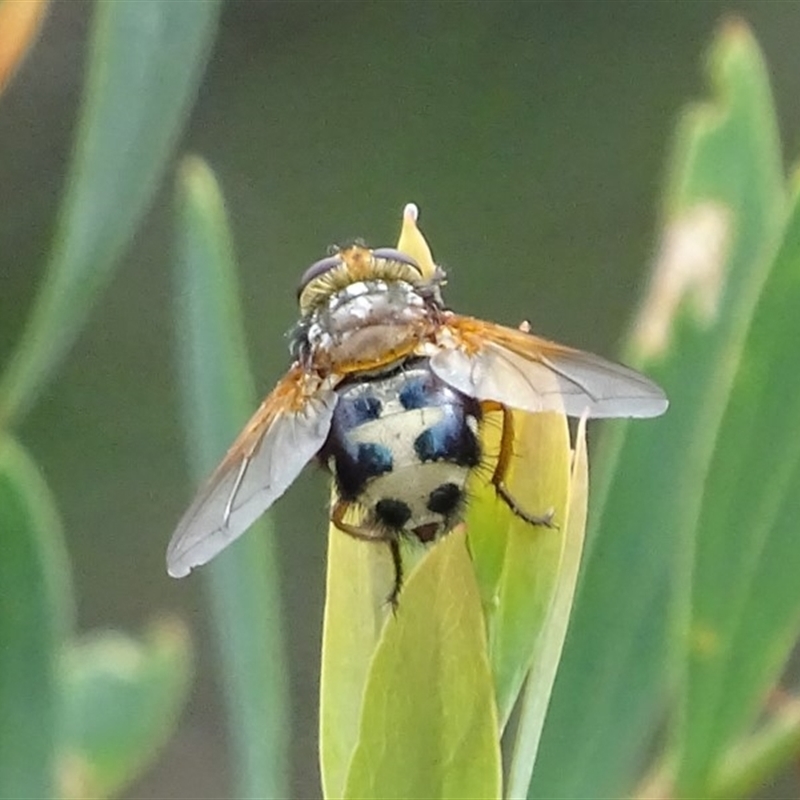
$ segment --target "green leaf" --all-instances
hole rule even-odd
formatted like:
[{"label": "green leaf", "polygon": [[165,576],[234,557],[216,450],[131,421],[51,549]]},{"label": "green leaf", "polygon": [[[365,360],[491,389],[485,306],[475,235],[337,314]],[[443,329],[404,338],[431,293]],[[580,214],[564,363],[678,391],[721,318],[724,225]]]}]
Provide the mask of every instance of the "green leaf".
[{"label": "green leaf", "polygon": [[71,168],[43,284],[29,321],[0,388],[0,426],[23,415],[75,339],[96,296],[109,280],[113,269],[137,227],[157,187],[167,159],[190,106],[215,27],[219,2],[162,2],[158,0],[138,0],[134,2],[100,2],[96,4],[85,89]]},{"label": "green leaf", "polygon": [[729,750],[717,773],[714,783],[709,792],[709,797],[729,800],[740,797],[750,797],[768,784],[771,779],[795,757],[800,749],[800,701],[791,696],[784,696],[777,709],[772,713],[768,722],[761,726],[755,734],[740,742]]},{"label": "green leaf", "polygon": [[68,798],[107,797],[118,792],[141,772],[158,752],[173,731],[190,686],[191,658],[188,631],[175,620],[153,625],[141,642],[115,632],[96,633],[69,647],[64,658],[61,683],[65,701],[66,725],[61,761],[62,796]]},{"label": "green leaf", "polygon": [[[256,406],[253,382],[248,365],[231,239],[220,191],[210,170],[196,157],[183,161],[178,188],[179,214],[177,278],[179,361],[191,471],[198,482],[214,467]],[[288,771],[288,681],[281,620],[280,581],[272,527],[264,518],[206,568],[228,710],[228,720],[233,741],[237,796],[258,798],[287,796]]]},{"label": "green leaf", "polygon": [[359,739],[352,761],[343,796],[350,798],[496,798],[502,795],[498,727],[480,598],[463,531],[455,531],[433,547],[407,579],[396,615],[388,620],[375,654],[365,689]]},{"label": "green leaf", "polygon": [[514,741],[513,754],[509,771],[507,798],[522,798],[526,796],[536,758],[549,703],[569,623],[582,556],[587,516],[589,482],[586,443],[586,422],[583,418],[579,423],[571,472],[569,479],[567,504],[563,516],[563,544],[560,553],[552,599],[533,653],[531,670],[527,680]]},{"label": "green leaf", "polygon": [[[506,488],[525,511],[541,517],[552,511],[554,528],[530,525],[511,512],[482,471],[475,474],[467,490],[471,500],[467,520],[468,537],[483,604],[501,728],[505,727],[518,696],[544,629],[558,577],[563,545],[569,482],[570,444],[566,417],[562,414],[548,413],[530,414],[514,411],[510,415],[513,432],[513,452],[505,477]],[[488,415],[482,424],[482,447],[491,456],[500,452],[500,432],[504,424],[498,413]]]},{"label": "green leaf", "polygon": [[[384,624],[391,610],[387,600],[393,587],[394,571],[388,547],[384,543],[362,541],[348,535],[330,524],[328,541],[326,596],[323,632],[320,696],[320,764],[323,793],[328,800],[344,797],[348,769],[358,740],[364,690],[370,665]],[[401,604],[405,604],[405,588],[401,596]]]},{"label": "green leaf", "polygon": [[57,657],[71,620],[72,606],[68,570],[58,517],[52,498],[38,470],[21,447],[9,438],[0,438],[0,539],[2,543],[0,562],[0,735],[0,798],[38,800],[55,796],[55,770],[61,723],[57,678]]},{"label": "green leaf", "polygon": [[797,309],[800,305],[800,193],[796,193],[794,206],[781,247],[762,292],[749,331],[707,479],[696,540],[686,690],[677,785],[682,796],[706,796],[726,751],[755,721],[768,691],[776,684],[800,632],[800,458],[800,371],[797,367],[798,324]]},{"label": "green leaf", "polygon": [[669,650],[676,573],[682,597],[691,569],[691,539],[699,513],[700,497],[747,329],[784,220],[784,193],[780,152],[767,74],[758,47],[743,24],[725,25],[712,49],[710,70],[716,96],[715,102],[690,109],[682,118],[670,177],[663,245],[650,288],[627,349],[628,361],[648,372],[666,388],[672,404],[664,419],[617,424],[607,432],[600,479],[594,482],[593,512],[585,567],[529,797],[621,796],[632,788],[665,694],[675,652]]}]

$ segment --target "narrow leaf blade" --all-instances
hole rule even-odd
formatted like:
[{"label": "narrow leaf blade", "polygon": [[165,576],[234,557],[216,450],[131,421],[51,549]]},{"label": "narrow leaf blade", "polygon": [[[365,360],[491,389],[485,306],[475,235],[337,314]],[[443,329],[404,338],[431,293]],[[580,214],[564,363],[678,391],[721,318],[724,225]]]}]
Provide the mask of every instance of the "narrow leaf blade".
[{"label": "narrow leaf blade", "polygon": [[2,538],[2,557],[0,563],[0,710],[0,798],[37,799],[56,796],[56,765],[61,723],[60,699],[57,681],[57,659],[66,634],[72,607],[68,571],[59,521],[52,498],[38,470],[21,447],[7,436],[0,440],[0,534]]},{"label": "narrow leaf blade", "polygon": [[[507,490],[526,512],[538,516],[552,515],[554,527],[533,526],[514,514],[482,471],[472,477],[468,490],[471,499],[467,521],[468,539],[475,566],[486,618],[492,672],[495,678],[501,729],[505,727],[532,662],[533,654],[544,628],[558,576],[564,538],[569,479],[570,446],[567,420],[563,414],[549,413],[530,414],[514,411],[511,415],[514,432],[513,453],[504,479]],[[482,422],[483,450],[490,459],[500,451],[499,433],[502,422],[492,414]]]},{"label": "narrow leaf blade", "polygon": [[725,752],[753,724],[768,691],[775,685],[800,632],[800,500],[797,489],[800,472],[800,439],[792,433],[800,429],[800,373],[797,369],[798,324],[796,310],[800,302],[800,191],[796,194],[783,241],[760,297],[747,338],[709,472],[696,539],[685,703],[678,777],[678,790],[687,796],[706,793]]},{"label": "narrow leaf blade", "polygon": [[[197,484],[204,479],[222,456],[256,406],[252,376],[249,372],[231,239],[221,195],[212,173],[201,160],[193,158],[185,160],[180,173],[177,283],[179,363],[190,465]],[[237,796],[254,798],[287,796],[288,771],[288,681],[283,637],[279,573],[272,526],[265,518],[206,567],[234,753]]]},{"label": "narrow leaf blade", "polygon": [[28,323],[0,387],[0,419],[7,423],[24,413],[74,341],[99,291],[106,285],[119,258],[136,230],[162,175],[168,157],[189,108],[212,37],[219,5],[217,0],[189,3],[140,0],[133,2],[103,2],[96,4],[82,108],[67,186],[43,283]]},{"label": "narrow leaf blade", "polygon": [[589,486],[586,440],[586,420],[582,418],[578,427],[568,490],[568,499],[564,515],[563,545],[561,549],[553,595],[541,633],[537,638],[530,671],[525,688],[518,726],[515,735],[513,754],[509,772],[507,798],[526,798],[536,759],[552,691],[569,623],[582,556],[586,528]]},{"label": "narrow leaf blade", "polygon": [[683,596],[691,558],[691,539],[699,511],[700,494],[750,318],[778,238],[784,214],[784,193],[779,143],[766,70],[758,47],[742,24],[724,26],[713,48],[710,69],[716,96],[714,103],[690,109],[681,121],[667,199],[665,238],[649,293],[627,349],[627,361],[647,372],[666,388],[672,404],[664,419],[615,425],[607,437],[595,488],[586,562],[529,797],[620,796],[632,788],[658,717],[672,666],[669,650],[676,571]]}]

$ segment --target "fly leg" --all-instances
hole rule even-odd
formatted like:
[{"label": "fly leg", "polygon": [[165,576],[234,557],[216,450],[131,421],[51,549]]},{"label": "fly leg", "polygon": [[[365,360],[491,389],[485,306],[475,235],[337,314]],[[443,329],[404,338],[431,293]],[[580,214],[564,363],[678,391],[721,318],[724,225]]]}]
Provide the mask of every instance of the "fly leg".
[{"label": "fly leg", "polygon": [[403,568],[399,540],[395,535],[386,540],[389,544],[394,570],[394,581],[392,590],[388,596],[387,600],[391,605],[394,614],[396,614],[398,606],[399,596],[402,587],[403,579]]},{"label": "fly leg", "polygon": [[384,542],[389,545],[394,571],[394,580],[392,590],[387,598],[387,602],[391,605],[393,612],[396,613],[398,606],[398,600],[403,582],[403,568],[398,535],[394,533],[387,533],[377,532],[373,529],[345,522],[344,517],[351,504],[339,499],[334,504],[331,510],[330,520],[338,529],[360,540],[374,542]]},{"label": "fly leg", "polygon": [[500,411],[502,415],[502,425],[500,447],[496,465],[490,480],[499,498],[506,504],[513,514],[531,525],[541,526],[553,529],[559,527],[553,522],[554,512],[553,508],[542,515],[534,515],[527,512],[520,506],[506,485],[505,480],[513,453],[514,431],[514,423],[512,411],[500,404],[483,403],[484,411]]}]

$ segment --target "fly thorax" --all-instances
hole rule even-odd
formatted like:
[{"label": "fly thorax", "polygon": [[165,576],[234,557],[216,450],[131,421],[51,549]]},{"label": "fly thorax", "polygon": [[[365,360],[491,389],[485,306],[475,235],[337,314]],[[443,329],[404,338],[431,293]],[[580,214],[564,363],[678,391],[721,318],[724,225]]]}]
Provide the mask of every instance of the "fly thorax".
[{"label": "fly thorax", "polygon": [[402,281],[371,280],[354,282],[332,295],[326,303],[313,311],[306,327],[307,342],[312,351],[324,351],[334,363],[379,363],[385,354],[402,351],[407,344],[415,340],[431,319],[432,311],[429,302],[411,285]]},{"label": "fly thorax", "polygon": [[479,464],[481,456],[477,430],[481,410],[477,401],[459,393],[438,379],[423,359],[390,374],[352,383],[340,389],[330,434],[322,455],[333,470],[339,495],[346,501],[358,502],[368,510],[368,524],[380,531],[412,533],[425,542],[445,532],[460,520],[465,503],[465,486],[469,472]]}]

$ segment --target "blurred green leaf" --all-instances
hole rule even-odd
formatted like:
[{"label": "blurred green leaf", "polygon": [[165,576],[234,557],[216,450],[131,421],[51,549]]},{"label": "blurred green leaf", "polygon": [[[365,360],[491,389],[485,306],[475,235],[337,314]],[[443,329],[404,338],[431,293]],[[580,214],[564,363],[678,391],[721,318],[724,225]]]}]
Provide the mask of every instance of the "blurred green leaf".
[{"label": "blurred green leaf", "polygon": [[98,292],[105,286],[116,263],[137,227],[158,184],[167,159],[191,103],[212,38],[219,6],[217,0],[198,2],[162,2],[158,0],[138,0],[134,2],[100,2],[96,3],[85,89],[73,159],[44,281],[25,331],[0,386],[0,425],[21,417],[75,339]]},{"label": "blurred green leaf", "polygon": [[65,702],[65,726],[64,747],[60,753],[62,797],[80,799],[115,795],[150,762],[172,733],[187,696],[191,677],[191,657],[189,636],[183,625],[174,620],[153,625],[141,642],[116,632],[95,633],[68,648],[64,660],[61,685]]},{"label": "blurred green leaf", "polygon": [[771,779],[795,757],[800,749],[800,701],[791,696],[784,696],[776,704],[778,709],[771,709],[770,720],[759,727],[756,733],[735,745],[727,753],[715,776],[714,782],[709,791],[709,797],[729,800],[740,797],[749,797],[768,784]]},{"label": "blurred green leaf", "polygon": [[[249,372],[231,239],[221,195],[212,173],[199,158],[185,159],[179,175],[178,198],[179,209],[177,286],[179,359],[190,465],[198,483],[216,465],[257,404],[252,377]],[[228,708],[228,720],[233,740],[237,797],[259,798],[287,796],[288,773],[288,681],[281,621],[280,582],[272,527],[264,518],[206,568]]]},{"label": "blurred green leaf", "polygon": [[481,604],[463,531],[456,531],[435,545],[408,577],[396,615],[388,620],[375,653],[365,690],[358,744],[354,753],[344,793],[346,798],[500,798],[501,794],[501,772],[498,727]]},{"label": "blurred green leaf", "polygon": [[676,652],[669,651],[676,569],[682,598],[691,570],[691,535],[696,526],[702,489],[750,319],[784,221],[784,192],[780,151],[766,69],[755,41],[741,23],[728,23],[721,31],[711,52],[710,71],[717,100],[691,109],[682,118],[669,178],[663,246],[650,289],[627,349],[627,360],[652,374],[667,390],[672,406],[662,420],[617,424],[607,431],[599,481],[595,480],[587,558],[529,796],[553,798],[621,796],[631,789],[654,729]]},{"label": "blurred green leaf", "polygon": [[61,719],[57,681],[57,657],[71,620],[72,608],[68,567],[61,537],[61,528],[52,498],[38,470],[21,447],[7,436],[0,440],[0,540],[3,546],[0,561],[0,731],[0,798],[18,800],[55,797],[56,750],[60,741]]},{"label": "blurred green leaf", "polygon": [[714,773],[728,747],[754,723],[768,691],[776,684],[800,632],[800,438],[800,375],[797,356],[800,337],[800,195],[795,195],[795,204],[781,247],[758,302],[744,348],[707,479],[696,540],[686,690],[677,785],[682,796],[707,796]]},{"label": "blurred green leaf", "polygon": [[536,637],[530,672],[527,679],[516,732],[506,794],[507,798],[522,798],[526,796],[535,762],[550,699],[569,623],[581,561],[586,527],[589,485],[586,443],[586,422],[583,418],[578,425],[575,450],[569,477],[567,504],[562,515],[563,525],[562,539],[552,600],[540,634]]}]

